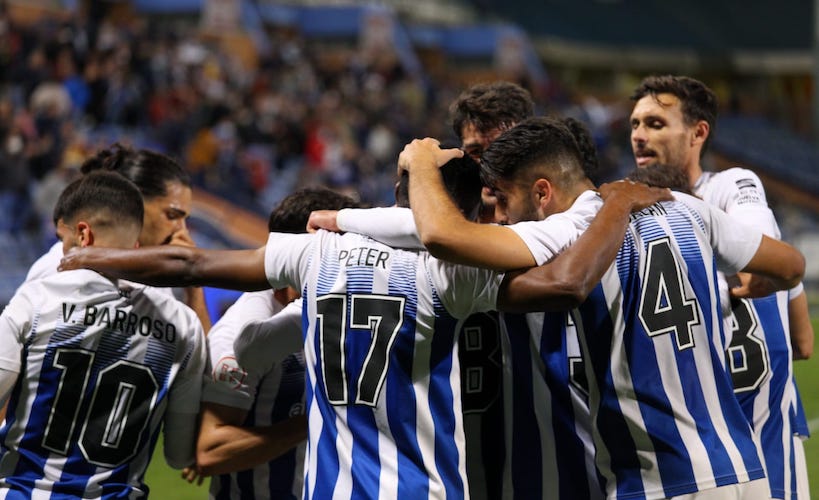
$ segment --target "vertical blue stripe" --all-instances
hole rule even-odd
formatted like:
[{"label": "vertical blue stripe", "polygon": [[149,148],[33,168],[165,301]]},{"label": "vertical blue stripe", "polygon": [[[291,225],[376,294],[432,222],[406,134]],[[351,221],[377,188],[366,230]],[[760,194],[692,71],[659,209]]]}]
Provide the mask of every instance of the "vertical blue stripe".
[{"label": "vertical blue stripe", "polygon": [[552,399],[551,425],[555,441],[555,454],[557,461],[559,488],[559,499],[591,498],[588,481],[576,479],[587,477],[584,445],[577,433],[572,398],[566,335],[567,313],[545,313],[541,335],[540,354],[545,366],[544,376]]},{"label": "vertical blue stripe", "polygon": [[760,333],[768,352],[770,373],[767,380],[754,390],[735,393],[752,427],[758,419],[754,411],[755,403],[760,396],[760,388],[768,387],[768,397],[765,407],[770,410],[765,419],[761,429],[755,429],[756,434],[760,434],[767,478],[774,498],[785,498],[786,471],[791,470],[786,464],[791,464],[792,449],[790,455],[786,456],[782,438],[792,436],[789,415],[783,415],[781,409],[784,396],[791,382],[790,369],[791,360],[788,339],[789,334],[785,332],[777,301],[776,294],[763,298],[753,299],[751,303],[758,322],[756,333],[758,338]]},{"label": "vertical blue stripe", "polygon": [[[441,314],[436,317],[432,342],[432,350],[430,358],[430,375],[429,406],[435,425],[435,451],[437,471],[444,483],[447,498],[463,498],[465,494],[465,487],[459,471],[460,452],[453,444],[453,437],[456,431],[455,398],[449,381],[453,368],[453,352],[456,341],[455,334],[457,322],[441,309]],[[436,303],[440,303],[435,296]]]},{"label": "vertical blue stripe", "polygon": [[613,326],[602,287],[599,283],[579,309],[580,324],[578,328],[579,336],[587,366],[586,373],[593,375],[589,378],[590,392],[598,391],[600,400],[597,410],[592,407],[593,423],[597,428],[610,459],[610,468],[615,480],[618,493],[642,491],[643,487],[640,471],[641,462],[634,452],[636,447],[629,428],[622,413],[619,402],[619,396],[614,387],[611,370],[613,337]]},{"label": "vertical blue stripe", "polygon": [[533,394],[533,376],[540,376],[532,371],[532,356],[529,339],[529,329],[524,315],[514,314],[501,314],[511,349],[510,354],[513,374],[512,393],[513,406],[512,410],[513,426],[511,449],[511,463],[512,485],[516,498],[540,498],[543,492],[542,477],[542,459],[540,445],[542,441],[535,416]]}]

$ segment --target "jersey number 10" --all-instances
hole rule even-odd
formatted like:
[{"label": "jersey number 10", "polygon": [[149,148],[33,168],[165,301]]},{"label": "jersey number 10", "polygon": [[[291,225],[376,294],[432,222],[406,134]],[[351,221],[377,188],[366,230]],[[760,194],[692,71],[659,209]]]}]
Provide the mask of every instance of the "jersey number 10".
[{"label": "jersey number 10", "polygon": [[[130,459],[137,451],[141,436],[148,422],[157,397],[158,385],[151,371],[146,367],[123,359],[99,371],[93,384],[93,390],[90,396],[86,394],[96,353],[81,349],[57,349],[52,366],[61,372],[59,382],[42,443],[43,447],[64,456],[68,455],[73,436],[80,425],[79,448],[88,462],[105,467],[115,467]],[[81,408],[86,408],[82,415]]]}]

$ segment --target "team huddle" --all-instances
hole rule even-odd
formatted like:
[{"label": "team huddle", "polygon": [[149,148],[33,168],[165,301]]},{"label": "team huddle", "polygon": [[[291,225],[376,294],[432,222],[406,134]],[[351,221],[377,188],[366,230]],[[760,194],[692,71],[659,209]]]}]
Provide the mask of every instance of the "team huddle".
[{"label": "team huddle", "polygon": [[[651,76],[632,95],[631,140],[637,168],[624,180],[598,186],[595,147],[585,128],[574,119],[534,116],[534,104],[525,89],[503,81],[466,89],[451,106],[452,125],[463,147],[449,150],[432,138],[412,140],[399,155],[395,207],[362,208],[352,199],[323,188],[306,188],[288,196],[270,213],[267,245],[250,251],[196,249],[183,223],[190,208],[190,181],[182,167],[160,154],[115,146],[86,161],[81,178],[63,191],[53,214],[60,242],[39,260],[0,317],[0,397],[8,405],[0,437],[0,498],[139,498],[149,495],[143,477],[162,427],[166,461],[191,482],[210,476],[210,498],[243,498],[710,499],[809,498],[802,442],[809,434],[793,376],[792,360],[810,357],[814,340],[801,281],[806,265],[800,252],[782,241],[759,178],[747,168],[704,173],[699,160],[718,116],[716,98],[704,84],[688,77]],[[245,291],[212,327],[203,305],[202,284]]]}]

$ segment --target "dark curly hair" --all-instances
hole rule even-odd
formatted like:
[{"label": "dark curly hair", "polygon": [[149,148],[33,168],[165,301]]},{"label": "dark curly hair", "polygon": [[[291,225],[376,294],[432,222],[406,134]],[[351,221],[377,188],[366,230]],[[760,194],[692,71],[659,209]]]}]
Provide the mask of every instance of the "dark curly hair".
[{"label": "dark curly hair", "polygon": [[81,173],[86,174],[99,170],[113,171],[121,175],[135,184],[140,191],[143,197],[148,199],[167,194],[167,184],[174,182],[187,186],[191,186],[191,180],[189,174],[181,165],[171,158],[162,154],[145,149],[135,149],[116,143],[86,160],[81,167]]},{"label": "dark curly hair", "polygon": [[529,92],[517,84],[504,81],[476,84],[463,91],[450,107],[450,113],[452,128],[457,138],[462,138],[463,127],[468,123],[472,124],[480,133],[485,133],[495,129],[506,129],[527,118],[534,115],[534,103]]}]

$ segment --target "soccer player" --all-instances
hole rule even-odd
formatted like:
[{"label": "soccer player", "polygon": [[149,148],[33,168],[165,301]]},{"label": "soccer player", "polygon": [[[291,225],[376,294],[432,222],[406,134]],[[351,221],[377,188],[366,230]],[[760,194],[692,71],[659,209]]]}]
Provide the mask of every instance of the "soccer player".
[{"label": "soccer player", "polygon": [[[728,494],[766,494],[766,481],[750,429],[735,398],[725,370],[712,250],[722,268],[745,268],[777,276],[779,288],[796,283],[804,270],[804,260],[794,248],[735,224],[697,199],[678,194],[674,195],[685,202],[664,203],[635,214],[615,263],[586,302],[570,315],[546,320],[558,325],[571,323],[580,335],[585,376],[595,430],[596,458],[609,498],[666,498],[710,489],[713,498],[728,498]],[[523,122],[496,139],[482,157],[482,175],[498,196],[496,211],[511,222],[546,219],[512,226],[481,225],[464,221],[441,195],[436,160],[442,154],[434,140],[415,141],[404,150],[398,164],[411,169],[410,195],[413,212],[423,241],[433,254],[463,263],[510,270],[549,260],[583,229],[572,228],[573,217],[561,214],[568,208],[576,213],[580,205],[595,207],[583,190],[592,186],[580,168],[581,161],[568,131],[552,119],[534,119]]]},{"label": "soccer player", "polygon": [[[792,409],[797,403],[791,360],[810,356],[813,346],[813,332],[808,313],[806,297],[801,285],[788,292],[779,292],[763,298],[734,300],[723,297],[731,338],[726,354],[728,367],[733,377],[736,395],[761,442],[772,498],[789,498],[798,491],[792,475],[795,467],[792,448],[803,446],[800,437],[791,438],[797,431],[791,417]],[[633,94],[634,107],[631,116],[631,144],[638,166],[647,167],[661,163],[677,168],[686,175],[694,193],[710,204],[717,206],[742,223],[759,227],[767,235],[778,239],[781,232],[767,203],[764,189],[758,177],[750,170],[737,167],[718,172],[704,172],[700,162],[715,125],[718,110],[716,96],[706,85],[695,79],[682,76],[650,76],[643,80]],[[727,290],[727,284],[722,280],[721,285]]]},{"label": "soccer player", "polygon": [[[4,498],[31,498],[61,496],[67,498],[147,497],[149,488],[142,481],[162,424],[164,428],[165,458],[173,468],[189,466],[194,460],[195,429],[205,360],[204,335],[194,312],[173,298],[148,287],[118,280],[87,270],[75,270],[31,281],[22,285],[0,317],[0,396],[9,407],[0,436],[3,445],[0,457],[0,495]],[[102,246],[135,249],[143,222],[142,198],[137,188],[120,175],[99,171],[74,182],[62,204],[64,248]]]},{"label": "soccer player", "polygon": [[[141,192],[144,202],[144,219],[139,241],[141,246],[171,244],[191,246],[195,245],[186,227],[186,219],[190,215],[192,194],[190,176],[176,161],[164,155],[145,149],[136,150],[119,144],[115,144],[86,160],[80,169],[84,175],[97,170],[112,171],[121,175],[135,184]],[[59,262],[63,255],[62,243],[58,241],[50,250],[33,264],[26,277],[26,282],[56,273]],[[206,332],[211,324],[201,288],[189,287],[184,290],[184,302],[195,310]],[[54,224],[59,238],[63,227],[61,206],[59,198],[54,211]]]},{"label": "soccer player", "polygon": [[[475,314],[466,320],[459,338],[459,359],[461,367],[463,420],[466,439],[467,467],[471,499],[476,500],[500,498],[503,483],[505,448],[504,433],[499,431],[505,424],[504,407],[503,374],[510,370],[502,371],[503,348],[505,341],[501,335],[501,326],[496,312]],[[479,161],[482,153],[501,132],[534,115],[534,103],[529,92],[515,83],[504,81],[475,84],[463,91],[450,106],[450,118],[452,129],[461,141],[461,147],[475,162]],[[494,197],[489,189],[483,187],[480,214],[481,221],[494,221]]]},{"label": "soccer player", "polygon": [[[604,237],[576,247],[585,249],[585,253],[565,253],[587,264],[581,267],[575,260],[562,261],[530,271],[536,278],[514,276],[499,289],[502,274],[440,263],[423,252],[393,249],[356,234],[285,235],[272,232],[267,247],[248,251],[215,251],[167,246],[134,251],[87,249],[67,255],[62,267],[87,266],[161,285],[181,282],[252,289],[290,285],[302,290],[306,305],[305,354],[308,377],[308,450],[305,497],[326,498],[332,495],[412,498],[469,495],[465,475],[460,389],[456,346],[459,322],[476,311],[512,307],[506,295],[532,300],[559,296],[572,305],[602,273],[619,247],[617,238],[605,238],[616,226],[624,230],[630,209],[667,197],[666,192],[629,186],[613,193],[613,201],[599,216]],[[461,193],[459,209],[470,214],[478,207],[481,186],[477,170],[453,161],[444,179]]]},{"label": "soccer player", "polygon": [[[201,418],[197,448],[197,471],[186,471],[187,480],[193,481],[196,475],[213,477],[210,484],[211,499],[253,498],[257,499],[298,497],[302,490],[304,445],[307,434],[307,422],[304,416],[305,394],[305,366],[302,352],[301,307],[284,309],[299,293],[289,288],[244,293],[226,312],[208,334],[208,346],[211,368],[203,389]],[[310,212],[321,209],[337,209],[359,206],[353,199],[325,188],[304,188],[285,197],[270,214],[268,226],[270,232],[291,233],[305,233]],[[268,338],[254,330],[246,334],[244,328],[253,322],[271,319],[275,314],[277,328],[288,328],[294,332],[294,347],[281,360],[272,360],[271,343],[283,344],[281,337]]]},{"label": "soccer player", "polygon": [[[533,313],[526,317],[508,314],[494,325],[505,333],[499,336],[504,358],[503,374],[504,418],[492,423],[497,430],[504,424],[504,436],[495,431],[495,439],[501,441],[500,446],[487,447],[485,442],[479,445],[494,451],[498,464],[494,470],[502,474],[502,489],[489,497],[524,498],[602,498],[602,491],[594,461],[595,455],[587,397],[588,391],[577,361],[580,357],[579,342],[574,328],[544,324],[544,313]],[[315,225],[324,224],[326,229],[359,232],[391,245],[423,248],[417,235],[411,213],[404,209],[347,209],[336,213],[317,213],[311,216]],[[566,117],[562,121],[577,143],[583,172],[589,177],[596,176],[598,163],[592,140],[583,123]],[[596,212],[580,206],[571,215],[580,218],[572,224],[588,224]],[[481,477],[474,480],[470,474],[470,493],[474,493],[473,484],[481,484]],[[467,457],[470,449],[470,435],[467,431]],[[562,330],[564,335],[549,335]],[[465,414],[465,430],[468,422]]]}]

